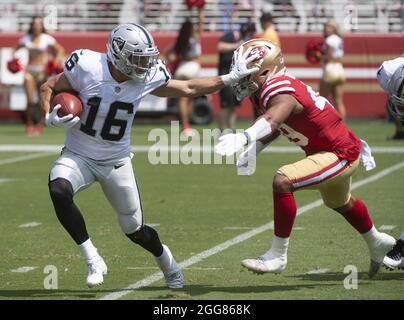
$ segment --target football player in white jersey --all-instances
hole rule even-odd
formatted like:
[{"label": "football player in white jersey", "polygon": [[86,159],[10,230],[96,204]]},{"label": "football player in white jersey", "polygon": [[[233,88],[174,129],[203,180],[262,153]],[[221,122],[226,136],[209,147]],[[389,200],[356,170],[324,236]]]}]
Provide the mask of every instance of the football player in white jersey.
[{"label": "football player in white jersey", "polygon": [[[388,107],[390,112],[397,121],[404,121],[404,57],[400,57],[395,59],[386,61],[381,65],[377,73],[377,77],[380,85],[388,95]],[[392,250],[388,252],[383,262],[386,267],[390,269],[401,268],[399,269],[404,269],[404,231],[400,234],[400,238]]]},{"label": "football player in white jersey", "polygon": [[[101,53],[83,49],[74,51],[65,63],[64,72],[46,82],[41,88],[41,105],[46,114],[46,124],[51,127],[64,127],[68,129],[62,154],[54,163],[49,176],[49,191],[58,219],[79,247],[88,266],[87,285],[91,287],[103,283],[108,268],[89,237],[83,217],[73,200],[75,194],[91,185],[95,181],[99,182],[106,197],[116,212],[122,230],[128,238],[154,255],[157,264],[165,276],[167,286],[171,288],[182,288],[184,281],[180,266],[176,262],[168,247],[160,242],[157,232],[151,227],[144,224],[142,207],[135,176],[132,168],[130,148],[130,133],[133,119],[142,98],[150,93],[162,97],[194,97],[215,92],[259,70],[255,68],[247,68],[247,64],[258,57],[239,54],[234,59],[234,69],[227,75],[182,81],[173,80],[162,61],[158,59],[159,52],[151,34],[142,26],[135,24],[123,24],[112,30],[107,43],[107,53]],[[50,111],[50,101],[55,93],[72,90],[77,92],[83,104],[83,113],[78,118],[71,115],[60,117],[56,114],[61,106],[56,106]]]}]

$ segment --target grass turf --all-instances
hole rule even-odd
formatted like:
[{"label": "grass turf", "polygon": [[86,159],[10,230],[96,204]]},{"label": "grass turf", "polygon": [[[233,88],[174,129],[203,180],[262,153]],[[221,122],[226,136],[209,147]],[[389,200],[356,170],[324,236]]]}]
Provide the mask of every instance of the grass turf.
[{"label": "grass turf", "polygon": [[[97,184],[77,195],[76,200],[84,215],[91,237],[108,264],[109,273],[103,286],[89,290],[85,285],[86,268],[76,246],[56,219],[47,189],[47,179],[50,167],[57,157],[56,153],[45,157],[0,166],[0,179],[10,179],[0,183],[0,213],[3,219],[0,228],[2,262],[0,266],[0,299],[95,299],[143,279],[157,271],[152,257],[142,249],[132,244],[120,231],[115,215]],[[244,258],[257,256],[269,248],[272,231],[264,232],[208,258],[184,270],[187,286],[182,290],[174,291],[166,289],[162,280],[124,296],[124,299],[382,299],[402,299],[403,271],[383,272],[374,280],[367,279],[368,257],[366,245],[359,235],[337,214],[321,205],[297,217],[290,245],[288,269],[282,274],[257,276],[241,269],[240,262]],[[138,153],[133,160],[142,195],[146,223],[155,224],[162,241],[170,246],[178,262],[183,260],[272,220],[272,202],[271,179],[278,166],[301,159],[301,153],[259,155],[257,174],[250,177],[237,176],[233,165],[150,165],[146,153]],[[402,190],[404,170],[400,169],[392,174],[352,192],[365,201],[377,227],[388,224],[397,226],[390,233],[397,237],[404,226]],[[21,125],[5,125],[0,128],[0,144],[63,144],[64,130],[46,129],[41,137],[26,138]],[[349,122],[350,128],[372,146],[403,146],[402,141],[385,140],[392,132],[392,126],[381,122]],[[366,173],[362,168],[355,173],[354,181],[358,181],[404,160],[404,154],[376,154],[377,169]],[[359,273],[358,290],[346,290],[343,285],[346,265],[355,265]],[[55,265],[58,271],[58,290],[44,290],[44,268],[48,265]],[[134,124],[132,145],[148,145],[147,134],[155,126]],[[296,200],[299,207],[319,199],[318,192],[303,191],[296,194]],[[32,154],[32,152],[0,152],[0,160]],[[22,273],[10,272],[22,266],[37,267],[33,271]],[[18,226],[35,221],[42,224],[36,227],[23,229]],[[324,274],[306,274],[314,269],[328,269]],[[284,139],[274,145],[291,145]],[[241,122],[240,127],[249,125]]]}]

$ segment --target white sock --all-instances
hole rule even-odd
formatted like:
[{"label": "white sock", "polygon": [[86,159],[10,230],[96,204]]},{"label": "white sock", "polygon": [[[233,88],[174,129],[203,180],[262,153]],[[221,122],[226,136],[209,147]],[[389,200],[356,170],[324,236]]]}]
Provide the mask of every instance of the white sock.
[{"label": "white sock", "polygon": [[379,234],[380,234],[377,230],[374,225],[373,225],[371,229],[367,232],[362,234],[362,235],[364,239],[368,245],[368,246],[372,246],[379,238]]},{"label": "white sock", "polygon": [[400,236],[400,239],[404,241],[404,231],[403,231]]},{"label": "white sock", "polygon": [[92,243],[90,238],[80,245],[79,246],[81,252],[83,256],[86,261],[90,261],[93,258],[99,255],[97,249]]},{"label": "white sock", "polygon": [[271,249],[281,254],[286,254],[288,249],[289,241],[289,237],[287,238],[282,238],[275,235],[273,237]]},{"label": "white sock", "polygon": [[[167,246],[163,244],[163,252],[161,256],[157,257],[155,257],[155,259],[159,267],[165,275],[166,274],[170,274],[174,272],[178,271],[180,269],[173,256],[170,250]],[[179,269],[178,270],[174,270],[177,269]]]}]

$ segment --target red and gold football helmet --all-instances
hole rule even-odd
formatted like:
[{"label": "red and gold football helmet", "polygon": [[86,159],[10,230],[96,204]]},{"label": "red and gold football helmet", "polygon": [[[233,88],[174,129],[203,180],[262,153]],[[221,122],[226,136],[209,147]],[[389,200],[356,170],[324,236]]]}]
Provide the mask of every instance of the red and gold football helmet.
[{"label": "red and gold football helmet", "polygon": [[266,80],[280,74],[285,73],[286,69],[284,63],[284,59],[280,47],[264,39],[253,39],[246,42],[240,46],[237,50],[243,47],[243,52],[249,52],[248,57],[258,54],[259,58],[251,62],[248,66],[248,68],[256,67],[260,68],[258,72],[241,80],[232,86],[238,100],[241,100],[246,97],[251,95],[259,89],[264,84]]}]

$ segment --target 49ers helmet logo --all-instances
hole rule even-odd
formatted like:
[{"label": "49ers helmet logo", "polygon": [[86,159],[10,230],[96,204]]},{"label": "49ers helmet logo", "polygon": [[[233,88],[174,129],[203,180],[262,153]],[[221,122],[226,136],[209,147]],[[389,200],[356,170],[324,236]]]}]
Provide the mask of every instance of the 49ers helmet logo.
[{"label": "49ers helmet logo", "polygon": [[268,52],[269,49],[267,47],[259,46],[261,47],[256,47],[252,49],[248,56],[249,57],[255,55],[256,55],[260,58],[259,59],[263,58]]}]

